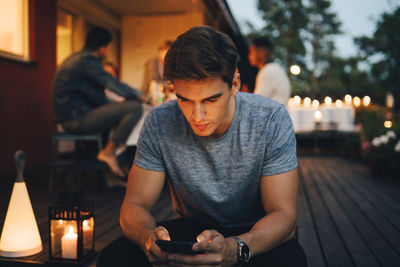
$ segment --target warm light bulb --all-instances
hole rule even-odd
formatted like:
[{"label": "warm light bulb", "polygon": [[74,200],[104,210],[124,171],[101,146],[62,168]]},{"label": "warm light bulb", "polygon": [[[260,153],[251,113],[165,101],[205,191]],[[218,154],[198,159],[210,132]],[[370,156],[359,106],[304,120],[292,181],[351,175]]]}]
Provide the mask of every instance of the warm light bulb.
[{"label": "warm light bulb", "polygon": [[294,101],[295,105],[300,105],[301,101],[301,97],[296,95],[295,97],[294,95]]},{"label": "warm light bulb", "polygon": [[353,98],[353,103],[355,107],[359,107],[361,104],[361,99],[360,98],[356,96],[356,97]]},{"label": "warm light bulb", "polygon": [[313,100],[312,102],[312,106],[315,110],[316,109],[319,107],[319,101],[317,100]]},{"label": "warm light bulb", "polygon": [[343,106],[343,102],[339,99],[335,101],[335,104],[337,108],[339,108]]},{"label": "warm light bulb", "polygon": [[86,227],[88,226],[88,221],[86,220],[83,221],[83,226]]},{"label": "warm light bulb", "polygon": [[391,128],[392,126],[392,122],[389,120],[388,120],[384,122],[384,127],[387,128]]},{"label": "warm light bulb", "polygon": [[363,98],[363,102],[362,100],[364,106],[366,107],[370,105],[371,101],[371,98],[368,96],[364,96]]},{"label": "warm light bulb", "polygon": [[290,73],[294,75],[299,75],[301,71],[301,68],[297,65],[292,65],[290,68]]},{"label": "warm light bulb", "polygon": [[347,94],[346,94],[344,99],[346,104],[347,105],[351,105],[352,103],[352,99],[351,95]]},{"label": "warm light bulb", "polygon": [[328,96],[327,97],[326,96],[324,100],[325,104],[329,105],[332,104],[332,98]]},{"label": "warm light bulb", "polygon": [[308,97],[304,98],[304,101],[303,102],[305,107],[310,107],[311,105],[311,99]]}]

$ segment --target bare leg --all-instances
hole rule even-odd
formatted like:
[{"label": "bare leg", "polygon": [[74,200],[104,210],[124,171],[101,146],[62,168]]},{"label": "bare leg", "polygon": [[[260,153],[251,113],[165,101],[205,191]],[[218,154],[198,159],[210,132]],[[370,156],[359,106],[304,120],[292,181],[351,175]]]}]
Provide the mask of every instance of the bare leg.
[{"label": "bare leg", "polygon": [[113,172],[117,175],[122,177],[126,176],[126,175],[119,165],[116,156],[116,152],[117,146],[113,141],[109,141],[105,148],[98,153],[97,158],[98,160],[106,163]]}]

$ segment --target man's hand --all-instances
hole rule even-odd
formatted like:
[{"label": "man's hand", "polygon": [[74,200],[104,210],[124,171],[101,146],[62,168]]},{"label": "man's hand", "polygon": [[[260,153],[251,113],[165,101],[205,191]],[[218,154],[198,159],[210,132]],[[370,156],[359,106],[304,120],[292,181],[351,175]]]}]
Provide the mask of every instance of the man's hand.
[{"label": "man's hand", "polygon": [[169,253],[163,251],[156,245],[155,241],[158,239],[165,240],[169,241],[170,239],[169,233],[166,228],[160,226],[151,231],[145,243],[145,251],[146,255],[151,263],[155,266],[168,266],[168,257]]},{"label": "man's hand", "polygon": [[193,245],[193,250],[205,251],[204,254],[191,255],[177,254],[170,254],[168,257],[170,266],[231,266],[237,262],[237,245],[235,241],[231,238],[226,238],[215,230],[204,230],[197,238],[198,242]]}]

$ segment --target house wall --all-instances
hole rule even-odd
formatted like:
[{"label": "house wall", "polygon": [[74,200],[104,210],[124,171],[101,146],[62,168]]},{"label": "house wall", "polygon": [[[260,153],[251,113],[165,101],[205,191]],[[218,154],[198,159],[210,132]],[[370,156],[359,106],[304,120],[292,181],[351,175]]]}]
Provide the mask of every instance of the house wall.
[{"label": "house wall", "polygon": [[200,12],[194,12],[183,14],[151,16],[127,16],[123,17],[122,22],[121,75],[121,80],[136,88],[140,88],[141,86],[145,62],[150,59],[156,56],[158,51],[158,46],[164,41],[168,39],[175,40],[177,36],[194,26],[204,25],[204,15]]},{"label": "house wall", "polygon": [[0,57],[0,120],[1,124],[0,137],[0,174],[6,174],[13,173],[15,169],[13,161],[14,152],[19,149],[25,151],[27,159],[27,168],[42,166],[47,166],[50,140],[51,133],[54,129],[51,100],[51,83],[56,67],[56,15],[57,1],[51,0],[31,0],[31,23],[30,27],[32,42],[31,54],[34,58],[31,62],[25,63],[9,60]]}]

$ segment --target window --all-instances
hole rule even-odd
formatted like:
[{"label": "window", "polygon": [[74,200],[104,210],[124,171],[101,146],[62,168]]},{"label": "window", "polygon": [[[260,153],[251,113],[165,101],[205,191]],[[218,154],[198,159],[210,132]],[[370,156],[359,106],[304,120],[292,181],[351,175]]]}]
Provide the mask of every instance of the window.
[{"label": "window", "polygon": [[57,65],[59,65],[70,55],[74,52],[72,47],[73,41],[73,28],[74,16],[70,13],[61,9],[58,9],[57,14],[57,57],[56,55],[57,61]]},{"label": "window", "polygon": [[29,40],[28,17],[28,0],[0,0],[0,56],[19,60],[28,61],[29,59]]}]

